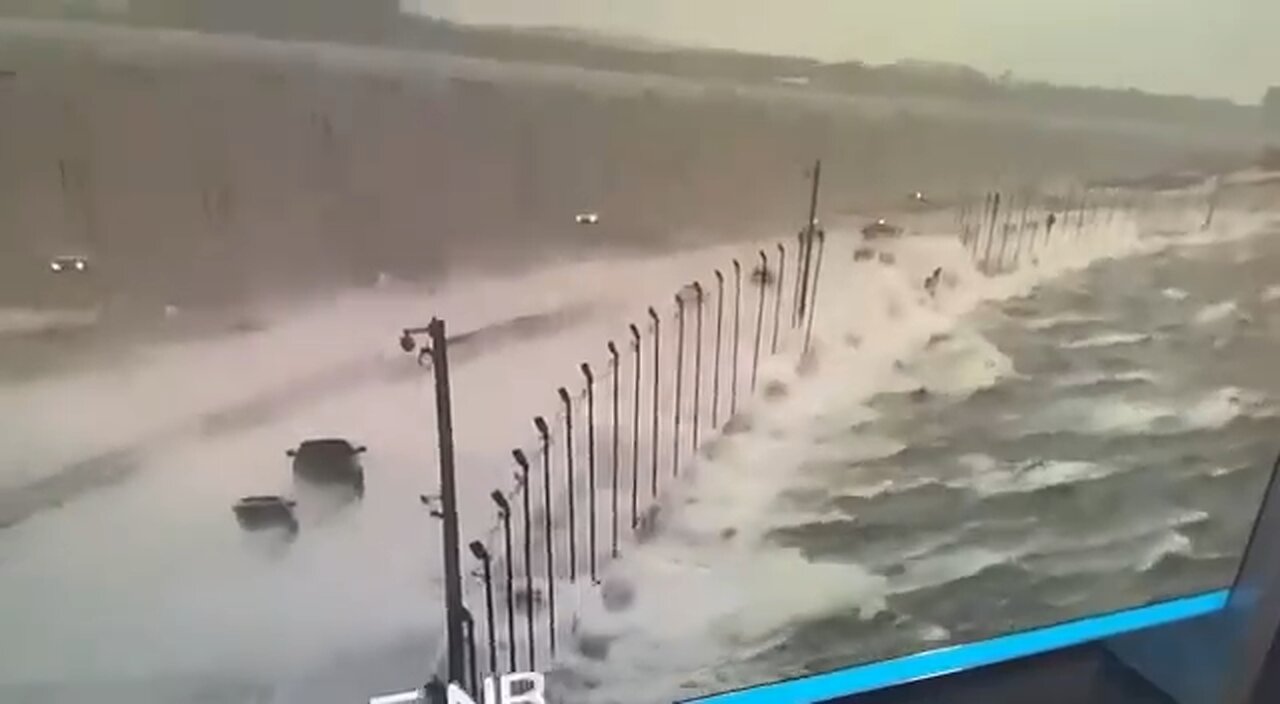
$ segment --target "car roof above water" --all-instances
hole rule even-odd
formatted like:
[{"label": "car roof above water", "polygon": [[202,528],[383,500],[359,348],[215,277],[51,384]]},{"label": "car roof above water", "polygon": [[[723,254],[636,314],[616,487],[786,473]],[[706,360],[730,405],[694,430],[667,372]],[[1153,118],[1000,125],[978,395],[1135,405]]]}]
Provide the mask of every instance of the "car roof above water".
[{"label": "car roof above water", "polygon": [[353,453],[355,449],[352,443],[346,439],[340,438],[316,438],[302,441],[298,447],[299,451],[318,452],[338,452]]}]

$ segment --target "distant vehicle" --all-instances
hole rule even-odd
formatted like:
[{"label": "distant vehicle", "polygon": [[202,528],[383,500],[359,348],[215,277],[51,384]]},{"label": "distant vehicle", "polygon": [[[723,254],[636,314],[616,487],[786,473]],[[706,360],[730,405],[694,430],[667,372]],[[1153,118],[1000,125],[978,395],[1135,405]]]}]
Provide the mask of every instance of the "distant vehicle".
[{"label": "distant vehicle", "polygon": [[887,237],[896,237],[902,233],[902,228],[896,226],[888,223],[885,219],[880,218],[864,227],[861,231],[864,236],[868,239],[873,239]]},{"label": "distant vehicle", "polygon": [[582,225],[595,225],[599,223],[599,214],[592,212],[590,213],[580,213],[575,218],[576,223]]},{"label": "distant vehicle", "polygon": [[353,446],[348,440],[335,438],[304,440],[298,448],[289,450],[285,453],[293,459],[293,472],[296,477],[318,484],[339,484],[353,487],[363,492],[364,482],[363,469],[357,457],[367,450],[362,446]]},{"label": "distant vehicle", "polygon": [[237,521],[243,529],[253,531],[274,528],[284,528],[294,532],[298,529],[298,523],[294,513],[295,502],[279,496],[249,496],[238,501],[233,508]]},{"label": "distant vehicle", "polygon": [[70,273],[81,273],[86,272],[89,268],[89,262],[87,257],[79,255],[63,255],[52,258],[49,263],[50,270],[55,274]]}]

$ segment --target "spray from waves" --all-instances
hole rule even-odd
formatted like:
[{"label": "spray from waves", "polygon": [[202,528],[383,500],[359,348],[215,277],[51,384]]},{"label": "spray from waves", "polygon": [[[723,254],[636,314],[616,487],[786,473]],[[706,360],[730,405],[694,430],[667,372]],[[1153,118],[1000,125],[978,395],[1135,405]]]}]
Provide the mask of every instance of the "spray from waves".
[{"label": "spray from waves", "polygon": [[100,313],[97,309],[81,310],[41,310],[17,308],[0,309],[0,340],[12,336],[34,335],[90,327],[96,324],[100,318]]},{"label": "spray from waves", "polygon": [[1192,321],[1197,324],[1204,325],[1220,321],[1228,318],[1238,313],[1238,303],[1234,300],[1228,300],[1206,306],[1196,313]]},{"label": "spray from waves", "polygon": [[1159,377],[1151,371],[1145,370],[1133,370],[1114,373],[1078,373],[1059,378],[1053,382],[1056,387],[1066,389],[1077,389],[1090,387],[1119,385],[1123,386],[1146,385],[1157,383]]},{"label": "spray from waves", "polygon": [[1081,461],[1055,461],[1037,460],[1015,463],[1001,462],[987,455],[975,454],[959,457],[958,464],[969,471],[970,476],[946,481],[945,485],[955,488],[970,489],[983,496],[991,496],[1034,492],[1042,489],[1108,477],[1117,471],[1117,467]]},{"label": "spray from waves", "polygon": [[1138,333],[1118,332],[1099,335],[1066,342],[1060,346],[1064,349],[1073,350],[1099,348],[1138,344],[1152,340],[1151,334]]},{"label": "spray from waves", "polygon": [[[602,683],[581,701],[640,701],[632,687],[649,688],[653,700],[667,698],[683,684],[715,682],[717,689],[732,683],[715,680],[727,664],[757,650],[800,618],[859,608],[874,614],[883,601],[886,585],[857,565],[830,566],[811,562],[764,539],[780,517],[775,497],[802,478],[806,465],[834,462],[840,453],[832,437],[843,425],[830,408],[857,410],[844,424],[845,431],[868,421],[862,401],[888,388],[910,390],[924,383],[933,389],[961,392],[990,385],[1013,372],[1011,362],[988,342],[956,329],[959,319],[981,301],[1024,293],[1045,277],[1080,268],[1101,256],[1117,256],[1141,249],[1126,237],[1101,238],[1061,257],[1046,257],[1014,273],[989,279],[973,270],[954,239],[921,237],[877,245],[893,253],[894,266],[860,265],[831,243],[819,299],[847,301],[846,305],[820,306],[812,355],[822,372],[813,379],[778,364],[761,371],[766,380],[783,379],[791,392],[768,408],[752,408],[754,432],[732,437],[712,460],[703,460],[686,493],[697,501],[678,504],[653,542],[642,545],[614,568],[640,599],[660,604],[651,613],[633,607],[625,613],[582,617],[581,632],[611,631],[609,654],[604,660],[572,663],[578,677]],[[1004,481],[990,480],[981,488],[992,493],[1031,490],[1103,471],[1093,466],[1064,465],[1009,470]],[[956,557],[949,565],[920,566],[905,578],[921,585],[956,578],[1008,560],[1006,554],[996,553]],[[796,583],[823,584],[833,573],[856,587],[835,601],[796,597]],[[784,570],[788,588],[778,595],[761,581],[760,565],[774,565],[766,571]],[[944,285],[935,297],[925,295],[918,286],[937,266],[945,267]],[[871,497],[908,488],[891,481],[867,482],[860,492]],[[715,590],[695,586],[699,580],[716,582]],[[902,451],[888,443],[879,454]],[[682,606],[673,618],[670,606],[677,602]],[[811,421],[817,419],[822,430],[815,434]]]},{"label": "spray from waves", "polygon": [[1174,531],[1163,535],[1159,540],[1138,556],[1135,562],[1138,571],[1145,572],[1152,570],[1165,558],[1172,555],[1190,556],[1192,549],[1192,541],[1181,533]]},{"label": "spray from waves", "polygon": [[1133,400],[1120,395],[1090,399],[1066,399],[1027,420],[1026,431],[1034,433],[1067,432],[1104,435],[1165,435],[1197,430],[1220,429],[1239,417],[1261,417],[1273,414],[1274,410],[1267,405],[1265,397],[1255,392],[1233,387],[1222,387],[1186,404],[1179,404],[1175,401]]},{"label": "spray from waves", "polygon": [[1095,324],[1105,322],[1105,318],[1101,316],[1076,313],[1075,312],[1029,320],[1024,325],[1027,329],[1038,331],[1070,326]]},{"label": "spray from waves", "polygon": [[[620,312],[662,298],[673,288],[719,265],[742,249],[720,246],[665,256],[576,261],[514,276],[474,277],[468,281],[447,282],[436,291],[413,287],[371,291],[347,290],[280,311],[276,325],[252,333],[146,346],[125,365],[100,364],[88,371],[59,374],[0,387],[0,413],[8,422],[0,425],[0,485],[21,485],[57,474],[62,468],[125,449],[133,449],[167,438],[193,424],[238,429],[261,419],[263,412],[280,406],[269,398],[279,393],[310,403],[294,390],[315,388],[317,378],[332,387],[381,378],[380,371],[406,360],[394,342],[403,326],[423,324],[433,314],[457,323],[452,331],[500,329],[502,336],[519,337],[558,311],[595,308],[590,319],[557,320],[556,340],[587,327],[587,321],[610,330],[591,337],[593,343],[610,335]],[[628,280],[629,286],[617,287],[617,280]]]},{"label": "spray from waves", "polygon": [[1184,290],[1176,288],[1164,288],[1161,293],[1164,297],[1174,301],[1181,301],[1186,299],[1189,297],[1189,293]]},{"label": "spray from waves", "polygon": [[1260,300],[1264,302],[1271,302],[1280,300],[1280,285],[1272,285],[1263,290],[1260,296]]},{"label": "spray from waves", "polygon": [[[582,665],[579,671],[606,684],[583,701],[639,701],[630,685],[679,682],[684,687],[655,685],[651,699],[668,698],[673,690],[700,689],[699,683],[713,681],[717,688],[748,683],[724,679],[726,666],[774,642],[777,634],[814,612],[786,601],[762,602],[751,596],[753,574],[733,571],[742,551],[752,555],[791,554],[759,539],[779,517],[770,493],[795,485],[813,451],[810,434],[796,429],[834,404],[848,405],[883,389],[910,390],[920,372],[930,373],[920,351],[937,335],[953,331],[958,317],[980,300],[1016,294],[1053,271],[1028,269],[1011,276],[985,280],[960,267],[936,301],[921,300],[916,284],[937,264],[951,268],[955,261],[931,259],[924,250],[933,245],[940,252],[945,243],[924,238],[894,244],[897,267],[870,266],[851,273],[852,284],[837,273],[825,281],[841,281],[843,290],[823,289],[823,299],[856,302],[819,315],[815,351],[822,372],[819,384],[788,377],[792,391],[767,431],[777,443],[776,452],[750,454],[768,457],[762,465],[752,460],[733,462],[732,472],[703,471],[690,493],[700,498],[694,506],[682,506],[668,517],[680,527],[668,526],[659,537],[664,551],[673,545],[700,553],[678,566],[666,561],[655,564],[643,555],[650,545],[640,547],[624,567],[638,595],[652,590],[671,598],[709,598],[695,589],[672,596],[664,582],[679,579],[681,569],[691,569],[702,575],[723,573],[739,576],[742,584],[734,584],[757,626],[722,640],[702,634],[726,632],[703,621],[700,608],[682,615],[693,622],[680,624],[700,645],[674,654],[673,639],[654,634],[644,618],[635,619],[633,629],[619,635],[606,659]],[[941,584],[1007,565],[1019,551],[963,549],[918,561],[891,582],[890,594],[902,586]],[[1109,469],[1085,463],[1008,469],[1002,481],[990,480],[983,488],[992,496],[1103,476]],[[789,578],[798,583],[823,565],[797,559],[786,563]],[[907,488],[888,480],[867,483],[860,492],[876,497]],[[988,373],[953,385],[960,389],[994,382]],[[881,584],[863,597],[878,605],[886,587]],[[745,493],[748,510],[722,497]],[[1127,247],[1123,243],[1108,255],[1143,250],[1141,246]],[[634,660],[645,661],[645,674],[635,677]],[[714,601],[706,607],[727,619],[737,618],[722,612]],[[839,426],[837,419],[823,420],[828,430]],[[635,658],[619,655],[624,651],[648,656]],[[1100,253],[1081,257],[1081,266]],[[864,417],[850,421],[850,426],[865,423]],[[750,490],[737,485],[744,482],[754,485]]]},{"label": "spray from waves", "polygon": [[901,370],[915,382],[917,387],[935,393],[962,395],[993,386],[999,381],[1016,375],[1012,360],[1004,354],[991,342],[972,330],[960,329],[948,335],[939,344],[931,344],[903,365]]},{"label": "spray from waves", "polygon": [[595,658],[584,656],[582,647],[564,663],[577,680],[600,681],[601,687],[575,693],[575,702],[632,702],[669,700],[675,691],[704,691],[722,686],[714,673],[696,664],[732,651],[734,660],[746,659],[770,647],[794,621],[839,612],[870,619],[885,608],[886,579],[853,565],[814,565],[794,550],[758,550],[730,545],[706,548],[720,553],[713,557],[664,540],[633,561],[617,579],[629,577],[640,584],[628,609],[611,613],[601,607],[581,612],[577,642],[594,644]]}]

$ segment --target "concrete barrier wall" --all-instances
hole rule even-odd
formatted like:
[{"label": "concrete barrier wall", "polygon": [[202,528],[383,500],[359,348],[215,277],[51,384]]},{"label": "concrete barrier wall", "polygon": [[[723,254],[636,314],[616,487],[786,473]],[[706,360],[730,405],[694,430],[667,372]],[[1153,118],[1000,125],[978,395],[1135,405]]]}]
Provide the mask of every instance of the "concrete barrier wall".
[{"label": "concrete barrier wall", "polygon": [[[97,261],[96,294],[113,299],[179,303],[231,301],[289,290],[367,283],[382,272],[409,277],[433,276],[460,266],[504,266],[602,247],[673,247],[694,239],[789,234],[805,217],[794,206],[806,188],[802,170],[818,155],[826,161],[827,204],[839,212],[898,205],[908,190],[981,189],[996,181],[1033,182],[1061,173],[1116,174],[1166,168],[1214,145],[1098,125],[1055,125],[950,110],[947,106],[816,96],[807,92],[702,86],[666,79],[530,67],[395,51],[287,44],[247,39],[5,21],[0,30],[0,66],[14,72],[0,83],[0,304],[35,305],[51,296],[44,264],[49,255],[86,249]],[[574,227],[573,214],[585,210],[603,213],[598,228]]]}]

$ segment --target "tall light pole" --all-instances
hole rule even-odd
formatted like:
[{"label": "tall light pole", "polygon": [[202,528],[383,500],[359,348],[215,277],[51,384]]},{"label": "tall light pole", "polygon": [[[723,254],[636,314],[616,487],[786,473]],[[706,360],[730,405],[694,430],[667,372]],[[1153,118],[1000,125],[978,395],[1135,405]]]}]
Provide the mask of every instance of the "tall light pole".
[{"label": "tall light pole", "polygon": [[449,682],[464,682],[466,675],[465,643],[463,630],[464,616],[460,562],[460,544],[456,489],[456,474],[446,328],[443,320],[434,317],[426,327],[404,329],[400,341],[401,348],[407,353],[413,352],[417,345],[415,337],[426,334],[428,340],[417,357],[420,361],[429,356],[435,387],[440,480],[440,508],[437,514],[443,521],[443,556],[445,576],[445,603],[447,651],[447,676]]}]

